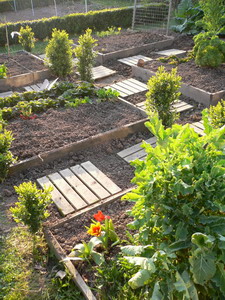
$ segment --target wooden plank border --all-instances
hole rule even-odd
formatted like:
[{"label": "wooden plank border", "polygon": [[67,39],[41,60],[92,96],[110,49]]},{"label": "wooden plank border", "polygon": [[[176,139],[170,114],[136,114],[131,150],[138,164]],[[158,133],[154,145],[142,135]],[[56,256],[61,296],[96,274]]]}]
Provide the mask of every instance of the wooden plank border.
[{"label": "wooden plank border", "polygon": [[[195,87],[191,85],[184,83],[182,83],[180,90],[182,93],[184,95],[191,98],[200,103],[202,103],[208,107],[211,105],[215,105],[217,104],[219,100],[225,96],[225,90],[222,90],[214,93],[210,93],[201,89]],[[146,81],[148,81],[151,77],[155,75],[155,72],[136,66],[132,66],[132,75],[136,77],[138,77]]]}]

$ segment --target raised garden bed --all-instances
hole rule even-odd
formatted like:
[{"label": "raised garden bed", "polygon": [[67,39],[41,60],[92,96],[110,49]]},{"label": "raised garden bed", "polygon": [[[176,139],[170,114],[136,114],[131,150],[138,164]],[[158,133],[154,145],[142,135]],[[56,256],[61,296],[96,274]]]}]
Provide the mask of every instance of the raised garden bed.
[{"label": "raised garden bed", "polygon": [[[211,105],[215,105],[220,99],[224,97],[225,91],[224,82],[220,79],[225,76],[225,66],[223,65],[218,68],[212,68],[200,67],[195,65],[194,61],[191,61],[177,65],[178,73],[182,78],[183,83],[180,90],[182,94],[193,99],[198,102],[202,103],[207,106]],[[146,62],[143,68],[136,66],[132,66],[132,74],[137,77],[141,78],[146,81],[151,77],[154,76],[159,66],[163,65],[167,71],[169,71],[176,66],[161,62],[156,60],[151,60],[153,61]]]},{"label": "raised garden bed", "polygon": [[7,128],[13,132],[14,140],[11,149],[12,153],[19,158],[19,162],[10,168],[11,174],[20,171],[29,167],[35,166],[66,156],[68,153],[77,151],[86,147],[90,147],[95,144],[102,143],[113,138],[119,138],[124,137],[133,132],[144,129],[144,123],[146,119],[145,113],[121,100],[113,102],[109,101],[93,104],[85,104],[81,105],[75,109],[61,109],[55,110],[51,109],[44,113],[38,115],[37,119],[27,120],[16,119],[10,122]]},{"label": "raised garden bed", "polygon": [[159,50],[170,46],[173,42],[173,37],[147,32],[126,32],[126,31],[117,35],[113,35],[100,38],[96,37],[98,45],[95,49],[98,53],[97,61],[102,64],[109,60],[114,59],[122,58],[138,54],[142,51],[147,50]]},{"label": "raised garden bed", "polygon": [[[54,226],[45,230],[45,235],[48,243],[58,259],[62,260],[67,257],[75,245],[84,241],[88,242],[90,237],[86,232],[85,226],[89,226],[94,215],[98,210],[102,210],[105,215],[109,215],[112,219],[118,235],[122,241],[124,238],[124,232],[127,230],[126,225],[132,221],[132,218],[127,215],[126,211],[132,208],[133,203],[122,201],[120,199],[122,195],[131,190],[132,189],[128,189],[115,198],[111,199],[106,202],[94,207],[86,209],[76,213],[66,220],[60,222]],[[83,293],[86,299],[91,300],[95,300],[98,296],[98,292],[93,293],[90,288],[96,288],[95,283],[95,277],[93,271],[90,267],[87,262],[81,262],[75,265],[70,261],[66,261],[65,264],[70,272],[74,281]],[[116,256],[119,249],[116,245],[110,252],[107,258],[109,260]]]},{"label": "raised garden bed", "polygon": [[0,54],[0,65],[5,64],[7,68],[7,78],[3,79],[0,79],[0,91],[2,92],[7,91],[13,88],[22,87],[22,86],[34,84],[36,82],[41,81],[47,78],[51,78],[51,74],[49,70],[44,64],[42,60],[38,57],[25,51],[20,51],[9,55],[5,54]]}]

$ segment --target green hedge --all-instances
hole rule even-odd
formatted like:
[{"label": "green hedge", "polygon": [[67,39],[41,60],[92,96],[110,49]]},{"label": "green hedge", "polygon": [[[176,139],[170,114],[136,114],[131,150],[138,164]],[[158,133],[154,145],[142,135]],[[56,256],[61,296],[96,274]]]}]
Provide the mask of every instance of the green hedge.
[{"label": "green hedge", "polygon": [[[80,13],[72,14],[61,17],[55,17],[47,18],[31,21],[24,21],[13,23],[7,23],[8,27],[10,45],[12,44],[19,43],[17,38],[12,39],[10,33],[13,31],[19,31],[21,26],[29,25],[32,29],[35,34],[35,38],[42,40],[47,37],[51,37],[52,30],[53,28],[62,29],[66,30],[68,34],[80,34],[88,28],[99,31],[104,30],[111,26],[126,28],[131,26],[132,20],[133,8],[117,8],[115,9],[107,9],[99,11],[92,11],[87,13]],[[6,42],[5,25],[1,23],[0,28],[0,45],[3,46],[7,43]]]}]

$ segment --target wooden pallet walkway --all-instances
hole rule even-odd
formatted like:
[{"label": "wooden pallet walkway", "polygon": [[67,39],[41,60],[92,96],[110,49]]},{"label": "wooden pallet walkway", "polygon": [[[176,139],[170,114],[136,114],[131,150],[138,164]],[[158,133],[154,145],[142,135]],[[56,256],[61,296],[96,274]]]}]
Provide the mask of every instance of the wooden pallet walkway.
[{"label": "wooden pallet walkway", "polygon": [[176,49],[169,49],[165,50],[156,52],[156,54],[168,56],[176,55],[185,54],[186,52],[187,51]]},{"label": "wooden pallet walkway", "polygon": [[41,187],[49,187],[49,186],[53,187],[52,195],[52,199],[63,216],[67,215],[90,205],[94,203],[107,198],[120,192],[121,190],[117,185],[102,172],[93,164],[89,161],[76,165],[55,173],[45,176],[36,180]]},{"label": "wooden pallet walkway", "polygon": [[192,123],[191,122],[190,127],[194,129],[196,133],[197,133],[202,136],[205,135],[204,131],[204,127],[202,119],[201,121]]},{"label": "wooden pallet walkway", "polygon": [[128,57],[126,58],[118,59],[118,61],[129,66],[132,66],[137,65],[139,59],[141,59],[145,62],[153,60],[152,59],[148,57],[141,55],[137,55],[135,56]]},{"label": "wooden pallet walkway", "polygon": [[[121,157],[123,159],[128,162],[130,162],[136,159],[144,160],[147,155],[145,151],[145,149],[141,148],[141,146],[143,142],[136,144],[135,145],[125,149],[117,153],[117,155]],[[145,142],[149,143],[152,147],[155,147],[156,145],[156,137],[151,137],[151,138],[145,141]]]},{"label": "wooden pallet walkway", "polygon": [[[192,108],[193,108],[193,106],[183,101],[179,100],[177,100],[172,107],[173,111],[175,111],[179,113],[182,112],[186,111]],[[139,103],[137,103],[136,106],[143,110],[145,110],[145,101]]]},{"label": "wooden pallet walkway", "polygon": [[14,93],[11,91],[6,91],[8,92],[4,92],[0,93],[0,98],[8,97],[12,95]]},{"label": "wooden pallet walkway", "polygon": [[105,87],[105,89],[109,89],[110,88],[119,92],[121,97],[125,97],[141,92],[148,90],[147,85],[135,79],[131,78],[130,79],[124,80],[111,85]]},{"label": "wooden pallet walkway", "polygon": [[[117,71],[112,70],[104,66],[100,65],[100,66],[92,68],[92,74],[93,80],[96,80],[94,81],[108,77],[117,73]],[[79,75],[79,72],[76,72],[77,75]]]},{"label": "wooden pallet walkway", "polygon": [[53,86],[58,80],[58,78],[53,81],[49,81],[48,79],[45,79],[44,82],[33,84],[35,85],[26,86],[24,87],[25,91],[29,91],[30,92],[34,91],[37,92],[42,91],[46,89],[50,90]]}]

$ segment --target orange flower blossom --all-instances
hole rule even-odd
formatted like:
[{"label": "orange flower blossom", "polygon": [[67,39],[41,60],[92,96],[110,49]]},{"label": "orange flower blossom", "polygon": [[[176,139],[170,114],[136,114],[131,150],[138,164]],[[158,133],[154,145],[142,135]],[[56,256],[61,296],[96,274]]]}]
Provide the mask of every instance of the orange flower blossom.
[{"label": "orange flower blossom", "polygon": [[91,224],[89,229],[88,229],[87,233],[94,236],[98,236],[97,237],[101,235],[101,226],[100,222],[95,223],[97,224]]},{"label": "orange flower blossom", "polygon": [[110,219],[110,216],[106,215],[103,214],[102,211],[99,210],[97,214],[94,214],[95,221],[96,220],[99,222],[104,221],[106,219]]}]

